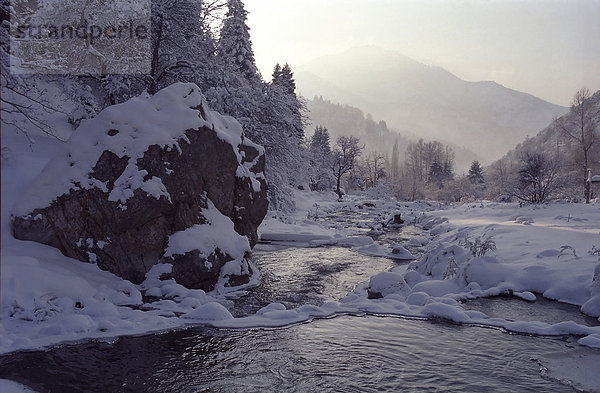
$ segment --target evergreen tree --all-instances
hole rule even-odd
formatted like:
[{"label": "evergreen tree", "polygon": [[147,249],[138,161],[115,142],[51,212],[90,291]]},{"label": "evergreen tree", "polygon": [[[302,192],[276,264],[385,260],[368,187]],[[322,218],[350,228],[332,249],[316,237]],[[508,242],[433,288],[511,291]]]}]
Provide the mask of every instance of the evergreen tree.
[{"label": "evergreen tree", "polygon": [[310,141],[309,147],[310,151],[316,154],[326,154],[326,155],[331,153],[330,140],[330,136],[327,128],[320,126],[315,127],[315,132]]},{"label": "evergreen tree", "polygon": [[450,160],[445,160],[443,164],[443,180],[445,181],[454,179],[454,173],[453,162]]},{"label": "evergreen tree", "polygon": [[453,180],[454,176],[453,170],[453,166],[451,161],[447,161],[441,162],[435,159],[430,166],[428,174],[428,182],[435,184],[440,188],[444,187],[444,183],[450,180]]},{"label": "evergreen tree", "polygon": [[274,68],[271,86],[280,92],[282,102],[285,104],[291,114],[289,126],[290,130],[291,130],[290,135],[296,138],[301,142],[304,138],[304,122],[302,114],[305,107],[304,103],[300,101],[295,92],[295,82],[293,78],[293,73],[290,66],[286,63],[282,68],[278,63]]},{"label": "evergreen tree", "polygon": [[485,183],[483,169],[481,165],[478,160],[474,160],[469,170],[467,177],[471,184],[481,184]]},{"label": "evergreen tree", "polygon": [[288,63],[287,63],[281,68],[277,74],[279,64],[276,65],[275,70],[273,76],[273,83],[280,86],[289,94],[294,94],[295,96],[295,91],[296,87],[295,82],[293,78],[293,73]]},{"label": "evergreen tree", "polygon": [[280,65],[281,64],[277,63],[274,68],[274,70],[272,76],[272,83],[274,84],[278,84],[278,82],[280,79],[282,74],[282,70]]},{"label": "evergreen tree", "polygon": [[432,162],[429,169],[428,176],[428,182],[431,183],[435,183],[439,186],[437,187],[442,187],[443,182],[445,175],[444,167],[441,163],[436,160]]},{"label": "evergreen tree", "polygon": [[260,79],[256,66],[250,37],[249,28],[246,23],[247,17],[247,12],[244,7],[242,0],[228,0],[228,11],[221,30],[218,48],[218,53],[219,57],[229,70],[241,74],[250,82],[258,82]]},{"label": "evergreen tree", "polygon": [[332,179],[329,167],[331,163],[332,157],[330,142],[330,137],[327,128],[321,126],[317,126],[313,135],[308,142],[308,147],[310,155],[310,186],[312,190],[323,191],[331,188],[332,184]]}]

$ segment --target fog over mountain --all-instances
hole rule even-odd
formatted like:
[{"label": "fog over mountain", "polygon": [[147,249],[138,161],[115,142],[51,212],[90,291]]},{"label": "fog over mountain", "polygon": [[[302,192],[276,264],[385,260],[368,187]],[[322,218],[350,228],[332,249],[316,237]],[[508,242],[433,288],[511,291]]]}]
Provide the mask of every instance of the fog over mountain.
[{"label": "fog over mountain", "polygon": [[295,75],[299,93],[311,99],[315,95],[326,97],[334,102],[345,103],[356,106],[380,119],[385,119],[389,125],[404,134],[412,133],[424,138],[438,139],[455,143],[476,152],[485,163],[500,157],[529,135],[534,135],[557,117],[567,112],[567,108],[550,103],[529,94],[510,89],[491,81],[474,82],[464,81],[442,68],[423,64],[400,54],[373,46],[365,46],[351,49],[342,53],[320,57],[297,68]]}]

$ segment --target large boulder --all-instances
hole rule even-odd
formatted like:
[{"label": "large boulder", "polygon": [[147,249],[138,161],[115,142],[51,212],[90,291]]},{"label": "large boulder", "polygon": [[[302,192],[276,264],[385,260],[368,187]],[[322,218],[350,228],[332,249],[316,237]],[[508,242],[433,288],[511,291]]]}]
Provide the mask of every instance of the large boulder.
[{"label": "large boulder", "polygon": [[141,283],[152,266],[158,263],[172,263],[172,276],[184,286],[212,290],[220,279],[226,285],[235,285],[247,282],[252,270],[248,260],[250,250],[257,240],[257,228],[267,212],[266,182],[263,173],[265,162],[264,149],[244,138],[241,127],[235,119],[210,111],[198,87],[193,84],[178,83],[162,90],[153,96],[142,96],[105,109],[96,118],[83,122],[67,143],[66,149],[47,165],[14,209],[12,220],[14,235],[17,239],[37,241],[60,249],[66,256],[93,263],[135,283]]}]

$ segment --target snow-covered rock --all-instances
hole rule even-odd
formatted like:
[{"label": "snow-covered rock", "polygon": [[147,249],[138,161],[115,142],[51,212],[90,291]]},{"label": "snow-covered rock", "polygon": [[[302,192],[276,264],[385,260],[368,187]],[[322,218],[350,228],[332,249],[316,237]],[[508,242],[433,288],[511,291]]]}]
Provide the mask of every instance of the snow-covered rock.
[{"label": "snow-covered rock", "polygon": [[581,310],[584,313],[591,316],[600,318],[600,263],[595,267],[594,275],[590,291],[591,297],[587,302],[582,305]]},{"label": "snow-covered rock", "polygon": [[267,211],[266,186],[264,175],[264,149],[244,138],[241,126],[236,120],[209,110],[199,88],[193,84],[178,83],[159,91],[155,96],[141,96],[105,109],[95,118],[84,122],[72,136],[63,152],[59,153],[33,182],[14,209],[13,228],[15,238],[35,241],[57,247],[67,256],[93,263],[135,283],[141,283],[152,266],[160,261],[174,265],[171,273],[178,283],[190,287],[212,290],[219,279],[220,268],[229,261],[235,261],[237,267],[230,266],[230,278],[237,283],[243,283],[251,270],[246,260],[247,254],[258,238],[256,231]]},{"label": "snow-covered rock", "polygon": [[401,274],[387,271],[386,272],[382,272],[372,277],[369,282],[368,291],[369,298],[380,298],[393,293],[394,294],[401,295],[405,297],[410,294],[410,288]]}]

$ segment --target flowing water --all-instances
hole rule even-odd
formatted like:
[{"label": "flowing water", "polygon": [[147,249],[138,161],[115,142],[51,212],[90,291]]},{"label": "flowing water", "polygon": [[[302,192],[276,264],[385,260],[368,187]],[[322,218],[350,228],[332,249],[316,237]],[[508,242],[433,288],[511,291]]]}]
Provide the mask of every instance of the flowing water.
[{"label": "flowing water", "polygon": [[[586,390],[586,378],[600,375],[600,352],[576,345],[576,338],[566,337],[552,338],[510,334],[500,330],[458,325],[435,321],[373,316],[340,316],[280,329],[224,330],[200,327],[154,335],[118,338],[114,343],[94,342],[56,347],[46,351],[26,352],[0,357],[0,377],[15,380],[42,392],[243,392],[249,391],[344,392],[412,391],[417,392],[568,392]],[[280,302],[290,307],[306,304],[320,304],[328,300],[340,299],[358,283],[367,280],[371,275],[396,265],[392,260],[365,256],[343,248],[323,248],[259,249],[254,255],[262,274],[262,283],[234,302],[235,315],[246,315],[271,302]],[[541,306],[518,300],[498,298],[468,302],[465,306],[505,318],[555,321],[573,319],[579,322],[594,323],[581,316],[577,308],[541,301]],[[407,235],[387,233],[383,238],[394,241]],[[570,382],[576,371],[579,382]],[[575,370],[576,364],[585,365],[583,369]]]},{"label": "flowing water", "polygon": [[511,335],[495,330],[395,318],[361,317],[344,316],[277,330],[222,331],[206,328],[198,328],[152,336],[121,338],[115,344],[92,343],[56,348],[50,351],[19,354],[0,360],[3,376],[27,384],[41,392],[210,392],[285,391],[308,392],[450,391],[463,392],[571,392],[571,388],[553,379],[541,377],[540,363],[544,357],[557,353],[564,357],[573,350],[568,340]]},{"label": "flowing water", "polygon": [[263,251],[259,250],[254,252],[254,259],[261,273],[262,277],[260,285],[252,290],[245,296],[234,301],[235,306],[232,310],[234,316],[246,315],[254,313],[259,309],[273,302],[283,303],[288,309],[306,304],[319,305],[326,301],[333,300],[339,300],[352,290],[357,283],[368,280],[371,276],[391,268],[397,264],[386,258],[368,257],[346,248],[338,247],[328,247],[326,248],[289,248],[272,251]]}]

